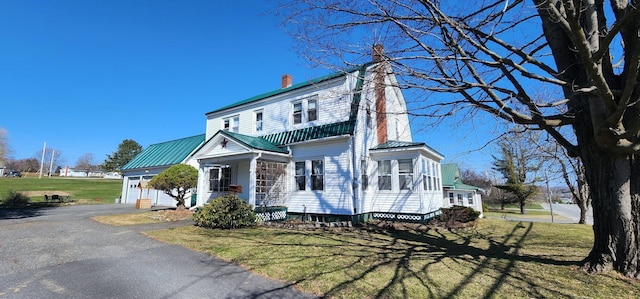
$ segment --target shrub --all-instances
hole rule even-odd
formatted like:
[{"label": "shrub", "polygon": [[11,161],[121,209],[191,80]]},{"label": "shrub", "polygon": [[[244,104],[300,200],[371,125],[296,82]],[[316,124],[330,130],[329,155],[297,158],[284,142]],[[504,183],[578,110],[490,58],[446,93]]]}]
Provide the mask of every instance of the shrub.
[{"label": "shrub", "polygon": [[442,213],[440,216],[440,221],[453,224],[454,222],[463,223],[472,222],[477,220],[481,212],[476,211],[470,207],[458,206],[454,206],[450,208],[442,208],[440,209]]},{"label": "shrub", "polygon": [[483,213],[484,212],[489,212],[489,206],[487,204],[483,203],[482,206]]},{"label": "shrub", "polygon": [[7,206],[15,206],[26,205],[30,202],[30,198],[27,196],[19,192],[17,192],[10,190],[8,193],[7,197],[3,199],[0,205]]},{"label": "shrub", "polygon": [[193,216],[193,219],[196,225],[208,228],[222,228],[229,229],[254,226],[255,224],[255,215],[251,206],[234,194],[230,194],[216,198],[209,203],[202,207],[197,209]]}]

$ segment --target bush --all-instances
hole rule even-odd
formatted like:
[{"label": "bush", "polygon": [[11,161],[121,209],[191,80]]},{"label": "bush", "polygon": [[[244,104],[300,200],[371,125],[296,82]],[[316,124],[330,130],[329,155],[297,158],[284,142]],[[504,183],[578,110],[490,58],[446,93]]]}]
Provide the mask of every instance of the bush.
[{"label": "bush", "polygon": [[17,206],[26,205],[30,202],[30,198],[27,196],[19,192],[17,192],[10,190],[8,193],[7,197],[3,199],[0,203],[0,205],[7,206]]},{"label": "bush", "polygon": [[440,216],[440,220],[443,222],[452,223],[458,222],[459,223],[465,223],[472,222],[477,220],[481,212],[476,211],[470,207],[458,206],[454,206],[450,208],[442,208],[440,209],[442,213]]},{"label": "bush", "polygon": [[255,224],[255,215],[251,206],[234,194],[217,197],[209,203],[202,207],[197,209],[193,216],[193,219],[196,225],[208,228],[222,228],[229,229],[254,226]]},{"label": "bush", "polygon": [[483,203],[482,206],[483,213],[484,212],[489,212],[489,206],[487,204]]}]

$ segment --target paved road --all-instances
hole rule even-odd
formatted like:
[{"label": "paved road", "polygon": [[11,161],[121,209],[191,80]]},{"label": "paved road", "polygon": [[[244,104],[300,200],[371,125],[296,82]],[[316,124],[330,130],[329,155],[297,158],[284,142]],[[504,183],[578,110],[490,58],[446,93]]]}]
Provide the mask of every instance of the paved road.
[{"label": "paved road", "polygon": [[[576,223],[580,220],[580,210],[578,206],[574,204],[558,204],[554,203],[552,207],[554,213],[571,219]],[[589,207],[587,214],[587,218],[586,220],[587,224],[593,224],[593,216],[591,207]],[[549,204],[542,203],[543,209],[550,210]]]},{"label": "paved road", "polygon": [[243,268],[214,258],[207,254],[189,250],[179,246],[162,243],[144,236],[139,231],[163,228],[177,224],[167,223],[153,225],[114,227],[94,222],[88,218],[98,215],[139,212],[132,205],[89,205],[27,210],[0,210],[0,298],[313,298],[309,295],[301,293],[289,285],[252,274]]}]

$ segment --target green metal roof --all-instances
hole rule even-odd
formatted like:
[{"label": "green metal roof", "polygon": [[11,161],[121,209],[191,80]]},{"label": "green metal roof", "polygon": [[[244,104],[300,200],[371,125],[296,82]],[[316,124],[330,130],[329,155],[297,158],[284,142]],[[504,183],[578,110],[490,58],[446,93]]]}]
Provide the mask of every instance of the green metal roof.
[{"label": "green metal roof", "polygon": [[333,79],[355,71],[360,69],[361,73],[372,63],[368,63],[363,65],[342,71],[337,72],[324,76],[289,86],[290,87],[279,89],[269,92],[254,96],[246,99],[223,107],[206,113],[206,115],[222,111],[236,107],[246,104],[258,101],[263,99],[295,90],[325,81]]},{"label": "green metal roof", "polygon": [[355,127],[355,119],[353,120],[304,128],[296,130],[261,136],[266,140],[276,145],[284,145],[294,143],[330,137],[353,134]]},{"label": "green metal roof", "polygon": [[393,141],[388,141],[384,143],[380,144],[373,148],[371,150],[387,149],[400,148],[405,147],[426,146],[426,144],[425,143],[413,142],[397,141],[391,140]]},{"label": "green metal roof", "polygon": [[443,155],[434,149],[430,147],[423,142],[412,142],[400,141],[392,140],[378,145],[373,148],[370,149],[373,150],[378,150],[391,149],[409,147],[419,147],[423,146],[430,150],[431,151],[443,157],[445,157]]},{"label": "green metal roof", "polygon": [[482,188],[464,184],[461,179],[459,169],[457,164],[441,164],[442,186],[446,187],[450,187],[451,189],[458,190],[473,190],[482,189]]},{"label": "green metal roof", "polygon": [[288,151],[283,149],[279,147],[267,140],[262,137],[255,137],[227,131],[220,131],[220,133],[246,146],[256,149],[274,152],[283,153],[288,153]]},{"label": "green metal roof", "polygon": [[205,134],[198,135],[170,141],[150,145],[120,169],[122,170],[126,170],[173,165],[182,163],[188,155],[204,142],[205,138]]}]

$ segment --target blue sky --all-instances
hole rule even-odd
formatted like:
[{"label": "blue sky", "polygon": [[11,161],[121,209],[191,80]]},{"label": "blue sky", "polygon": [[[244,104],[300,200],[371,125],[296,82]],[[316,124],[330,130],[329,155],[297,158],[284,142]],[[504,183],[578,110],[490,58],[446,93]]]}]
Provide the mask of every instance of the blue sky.
[{"label": "blue sky", "polygon": [[[243,99],[279,88],[282,74],[291,74],[297,83],[332,72],[327,70],[309,68],[307,63],[294,52],[292,40],[268,11],[278,6],[276,1],[219,1],[189,0],[185,1],[73,0],[50,1],[0,0],[0,128],[6,129],[13,157],[18,159],[34,157],[42,149],[43,143],[61,152],[68,165],[72,167],[83,154],[91,153],[96,163],[101,163],[125,139],[133,139],[145,147],[151,144],[204,133],[206,112]],[[454,119],[437,128],[414,125],[414,140],[425,142],[446,156],[445,162],[458,162],[461,166],[481,171],[488,167],[491,160],[488,149],[479,152],[473,151],[487,140],[486,129],[494,125],[490,119],[478,118],[473,125],[484,130],[476,131],[469,129],[470,122],[461,130]]]}]

